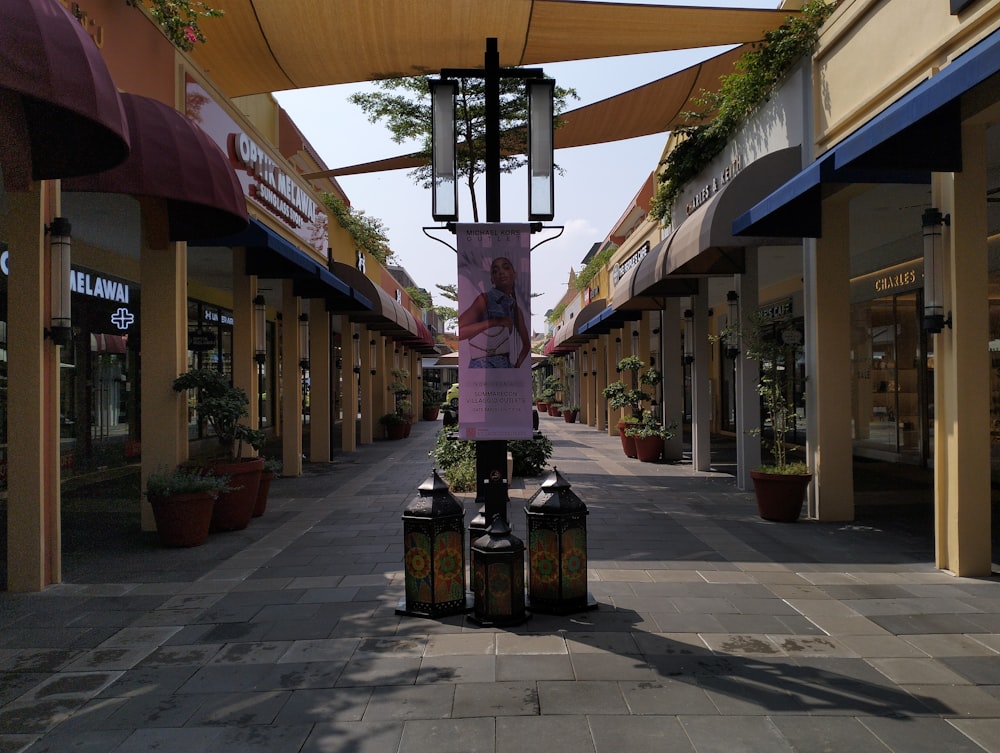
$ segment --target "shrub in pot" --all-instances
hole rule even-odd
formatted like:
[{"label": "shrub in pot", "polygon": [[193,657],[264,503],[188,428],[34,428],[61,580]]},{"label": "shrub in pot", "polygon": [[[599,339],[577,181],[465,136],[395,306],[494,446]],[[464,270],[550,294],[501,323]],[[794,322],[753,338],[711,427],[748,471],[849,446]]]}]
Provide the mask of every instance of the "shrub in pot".
[{"label": "shrub in pot", "polygon": [[213,369],[192,369],[177,377],[172,386],[176,392],[194,392],[195,408],[200,420],[204,420],[214,432],[218,441],[218,452],[205,459],[204,464],[212,475],[231,477],[228,490],[219,495],[213,516],[212,530],[241,530],[248,525],[255,508],[263,461],[260,457],[242,458],[244,444],[258,452],[263,445],[265,437],[264,432],[252,428],[241,421],[249,416],[249,400],[244,390],[233,386],[224,374]]},{"label": "shrub in pot", "polygon": [[209,533],[215,503],[219,494],[227,489],[227,477],[201,473],[195,468],[182,468],[159,471],[150,474],[146,483],[147,498],[151,506],[158,534],[163,545],[170,547],[191,547],[204,543]]},{"label": "shrub in pot", "polygon": [[673,436],[672,431],[660,424],[651,411],[646,410],[638,422],[628,424],[624,430],[625,435],[632,438],[635,448],[635,456],[642,462],[657,462],[663,453],[665,441]]},{"label": "shrub in pot", "polygon": [[274,477],[280,475],[282,468],[282,464],[280,460],[265,457],[263,460],[263,468],[261,474],[255,505],[252,517],[259,517],[263,515],[266,510],[271,483]]},{"label": "shrub in pot", "polygon": [[617,425],[625,454],[629,457],[635,457],[634,441],[624,433],[628,423],[639,423],[642,416],[642,403],[652,401],[652,396],[641,389],[639,385],[655,386],[662,380],[662,376],[658,370],[651,368],[641,374],[639,373],[647,365],[636,356],[629,356],[620,360],[617,365],[619,373],[629,374],[629,383],[621,379],[607,385],[602,392],[608,402],[609,408],[626,412]]},{"label": "shrub in pot", "polygon": [[378,420],[379,425],[383,427],[386,439],[393,440],[398,440],[404,438],[406,432],[407,422],[405,417],[394,411],[380,416]]}]

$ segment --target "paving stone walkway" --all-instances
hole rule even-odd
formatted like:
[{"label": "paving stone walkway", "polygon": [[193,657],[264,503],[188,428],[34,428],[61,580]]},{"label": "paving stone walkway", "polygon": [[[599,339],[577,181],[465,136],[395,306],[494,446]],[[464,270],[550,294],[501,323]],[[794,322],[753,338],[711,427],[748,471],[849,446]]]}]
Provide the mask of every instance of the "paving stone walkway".
[{"label": "paving stone walkway", "polygon": [[[840,753],[1000,752],[1000,580],[955,578],[934,568],[929,542],[909,529],[872,524],[767,523],[757,517],[752,495],[738,491],[725,472],[693,473],[689,464],[645,464],[623,457],[618,440],[585,426],[543,416],[542,429],[554,444],[553,462],[588,506],[589,586],[598,608],[566,616],[534,615],[521,626],[484,629],[460,616],[431,620],[396,614],[403,591],[401,513],[431,471],[435,424],[419,423],[407,441],[377,443],[323,465],[310,464],[302,477],[274,481],[268,513],[243,532],[213,535],[205,546],[189,550],[161,550],[152,535],[130,532],[125,542],[81,543],[66,555],[65,583],[38,594],[0,593],[0,752],[146,753],[150,751],[272,753]],[[525,536],[524,503],[542,479],[514,483],[510,513],[516,535]],[[477,511],[465,495],[467,521]]]}]

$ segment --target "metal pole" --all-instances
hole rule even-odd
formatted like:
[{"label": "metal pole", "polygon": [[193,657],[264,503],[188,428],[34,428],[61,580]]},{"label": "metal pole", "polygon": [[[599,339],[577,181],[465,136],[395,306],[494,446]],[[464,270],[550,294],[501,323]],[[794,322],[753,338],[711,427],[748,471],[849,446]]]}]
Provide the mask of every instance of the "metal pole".
[{"label": "metal pole", "polygon": [[485,76],[485,181],[487,222],[500,222],[501,216],[500,183],[500,70],[497,38],[487,38],[484,60]]}]

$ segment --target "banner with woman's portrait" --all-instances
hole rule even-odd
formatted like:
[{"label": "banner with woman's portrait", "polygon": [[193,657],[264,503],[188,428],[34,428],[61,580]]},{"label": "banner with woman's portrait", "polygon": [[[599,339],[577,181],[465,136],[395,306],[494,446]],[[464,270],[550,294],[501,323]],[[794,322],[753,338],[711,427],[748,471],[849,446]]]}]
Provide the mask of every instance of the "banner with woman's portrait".
[{"label": "banner with woman's portrait", "polygon": [[530,439],[532,435],[530,273],[530,226],[526,223],[459,223],[456,228],[458,257],[459,403],[459,437],[465,439],[498,440],[503,439]]}]

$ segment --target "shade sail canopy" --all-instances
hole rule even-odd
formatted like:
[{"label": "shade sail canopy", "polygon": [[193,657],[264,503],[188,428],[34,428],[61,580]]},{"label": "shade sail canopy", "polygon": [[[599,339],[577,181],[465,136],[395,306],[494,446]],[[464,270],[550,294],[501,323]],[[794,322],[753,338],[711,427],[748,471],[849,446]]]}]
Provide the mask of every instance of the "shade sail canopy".
[{"label": "shade sail canopy", "polygon": [[[583,107],[568,111],[560,115],[561,126],[554,131],[554,149],[560,149],[597,144],[666,132],[688,123],[685,113],[699,109],[692,100],[704,90],[718,89],[721,77],[732,72],[734,63],[746,52],[748,45],[742,45],[705,61],[626,92]],[[409,154],[303,175],[308,179],[343,176],[399,169],[411,169],[428,163],[428,158],[415,154]]]},{"label": "shade sail canopy", "polygon": [[411,0],[343,0],[318,4],[315,0],[217,0],[211,4],[224,12],[223,18],[206,18],[199,22],[209,41],[192,52],[196,60],[229,97],[317,86],[437,73],[444,68],[482,68],[486,38],[497,38],[501,67],[519,66],[759,41],[765,32],[778,27],[791,13],[787,11],[752,9],[691,7],[563,0],[492,0],[488,3],[451,0],[418,3]]},{"label": "shade sail canopy", "polygon": [[166,200],[170,239],[175,241],[210,238],[233,235],[246,229],[249,223],[245,198],[240,184],[226,156],[204,131],[178,111],[154,99],[132,94],[122,94],[121,98],[127,114],[132,150],[125,162],[111,170],[64,181],[63,190],[128,194]]},{"label": "shade sail canopy", "polygon": [[110,168],[122,162],[129,154],[129,130],[119,95],[97,48],[78,21],[56,0],[0,0],[0,162],[5,182],[11,189],[25,187],[30,179],[50,179],[87,174]]}]

